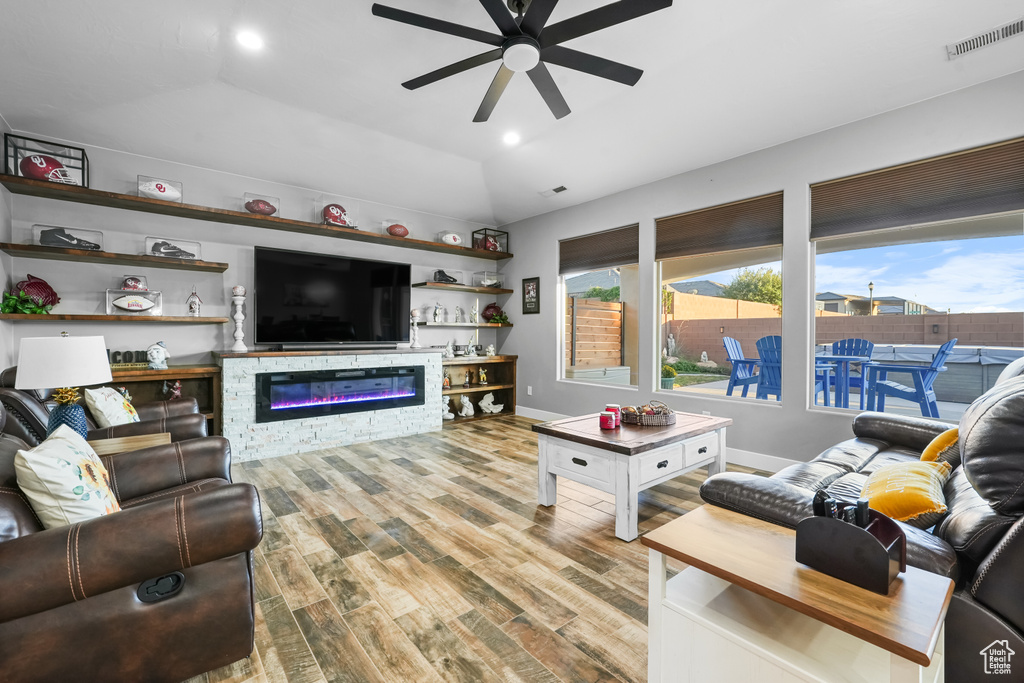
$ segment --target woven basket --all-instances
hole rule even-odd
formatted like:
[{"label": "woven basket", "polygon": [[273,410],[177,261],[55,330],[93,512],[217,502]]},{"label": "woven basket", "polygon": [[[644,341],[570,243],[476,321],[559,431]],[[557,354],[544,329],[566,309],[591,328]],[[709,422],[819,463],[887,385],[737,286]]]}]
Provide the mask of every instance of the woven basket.
[{"label": "woven basket", "polygon": [[[641,426],[666,426],[676,424],[676,415],[674,411],[667,414],[656,414],[656,415],[621,413],[621,422],[629,424],[633,424]],[[651,401],[649,405],[668,407],[663,403],[659,401]]]}]

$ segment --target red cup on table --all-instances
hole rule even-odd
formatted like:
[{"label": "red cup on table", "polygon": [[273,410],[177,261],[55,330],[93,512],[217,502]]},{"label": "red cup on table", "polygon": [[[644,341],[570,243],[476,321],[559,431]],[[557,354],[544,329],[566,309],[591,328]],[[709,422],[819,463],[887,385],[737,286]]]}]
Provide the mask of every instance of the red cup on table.
[{"label": "red cup on table", "polygon": [[604,430],[613,430],[616,426],[615,414],[610,411],[604,411],[600,413],[599,422],[600,428]]}]

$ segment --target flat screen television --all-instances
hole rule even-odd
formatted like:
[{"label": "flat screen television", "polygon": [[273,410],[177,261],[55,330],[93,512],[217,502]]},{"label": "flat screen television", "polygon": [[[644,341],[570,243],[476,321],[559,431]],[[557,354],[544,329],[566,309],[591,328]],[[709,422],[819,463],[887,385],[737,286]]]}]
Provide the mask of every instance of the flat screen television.
[{"label": "flat screen television", "polygon": [[255,293],[254,298],[255,338],[256,344],[305,345],[351,344],[387,346],[410,341],[410,265],[330,255],[255,247]]}]

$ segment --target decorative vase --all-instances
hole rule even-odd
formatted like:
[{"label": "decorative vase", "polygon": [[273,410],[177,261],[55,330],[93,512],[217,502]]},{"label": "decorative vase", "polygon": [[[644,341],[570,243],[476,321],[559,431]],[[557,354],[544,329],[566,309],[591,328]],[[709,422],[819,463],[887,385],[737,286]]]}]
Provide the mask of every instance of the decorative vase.
[{"label": "decorative vase", "polygon": [[661,389],[673,389],[674,385],[674,378],[661,378]]},{"label": "decorative vase", "polygon": [[87,436],[88,428],[84,408],[76,403],[58,404],[50,413],[47,428],[47,436],[51,435],[54,431],[62,425],[66,425],[81,436],[84,440]]}]

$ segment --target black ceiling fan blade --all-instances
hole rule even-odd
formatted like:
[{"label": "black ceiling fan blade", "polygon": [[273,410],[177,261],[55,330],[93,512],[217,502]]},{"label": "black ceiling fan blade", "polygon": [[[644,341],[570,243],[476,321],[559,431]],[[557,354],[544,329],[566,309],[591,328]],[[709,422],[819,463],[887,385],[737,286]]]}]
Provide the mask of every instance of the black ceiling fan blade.
[{"label": "black ceiling fan blade", "polygon": [[414,90],[481,65],[501,59],[502,54],[500,49],[495,49],[446,66],[401,84],[404,88]]},{"label": "black ceiling fan blade", "polygon": [[489,33],[481,30],[456,24],[442,20],[374,3],[372,7],[372,13],[378,16],[414,26],[444,33],[500,47],[505,40],[503,36]]},{"label": "black ceiling fan blade", "polygon": [[560,119],[572,112],[563,97],[544,63],[540,62],[537,66],[527,72],[533,83],[556,119]]},{"label": "black ceiling fan blade", "polygon": [[487,121],[509,82],[514,72],[506,67],[502,64],[491,83],[473,120],[475,122],[483,122]]},{"label": "black ceiling fan blade", "polygon": [[549,18],[553,10],[557,4],[558,0],[532,0],[519,26],[522,31],[536,38],[541,32]]},{"label": "black ceiling fan blade", "polygon": [[600,57],[561,46],[557,45],[542,50],[541,59],[549,63],[579,71],[631,86],[635,85],[643,74],[643,70]]},{"label": "black ceiling fan blade", "polygon": [[673,0],[619,0],[610,4],[551,25],[543,29],[539,41],[542,47],[554,45],[628,21],[671,6]]},{"label": "black ceiling fan blade", "polygon": [[506,37],[520,35],[521,31],[519,26],[506,5],[502,0],[480,0],[480,3],[492,18],[496,25]]}]

